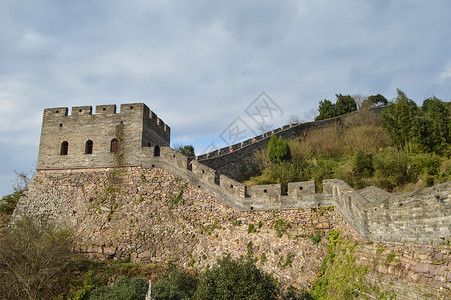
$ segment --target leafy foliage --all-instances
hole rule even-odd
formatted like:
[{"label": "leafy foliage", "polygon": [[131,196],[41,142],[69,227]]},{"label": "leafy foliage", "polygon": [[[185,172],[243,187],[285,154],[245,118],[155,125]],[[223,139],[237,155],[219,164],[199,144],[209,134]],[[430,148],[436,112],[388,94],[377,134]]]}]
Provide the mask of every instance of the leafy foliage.
[{"label": "leafy foliage", "polygon": [[357,106],[353,98],[349,95],[336,94],[337,101],[335,105],[336,106],[336,110],[337,116],[349,113],[357,110]]},{"label": "leafy foliage", "polygon": [[415,103],[405,95],[402,91],[398,90],[398,96],[394,102],[389,104],[388,108],[382,112],[382,124],[384,128],[393,141],[396,147],[411,152],[424,152],[433,153],[450,156],[451,152],[450,144],[451,142],[451,121],[449,111],[441,100],[434,97],[429,98],[424,101],[421,111]]},{"label": "leafy foliage", "polygon": [[183,154],[188,157],[192,157],[196,155],[195,154],[194,147],[191,145],[184,145],[175,143],[174,145],[174,149],[179,152]]},{"label": "leafy foliage", "polygon": [[319,107],[318,109],[319,115],[315,117],[315,121],[320,120],[328,119],[337,116],[337,113],[335,105],[330,101],[326,99],[322,100],[324,101],[320,101]]},{"label": "leafy foliage", "polygon": [[234,261],[230,256],[226,256],[219,260],[217,265],[211,269],[207,270],[201,277],[198,287],[195,294],[194,299],[212,299],[210,300],[222,299],[226,300],[231,299],[252,299],[256,300],[277,299],[278,295],[278,289],[276,280],[271,275],[267,275],[256,267],[253,261],[249,258],[241,258]]},{"label": "leafy foliage", "polygon": [[378,95],[373,95],[369,96],[366,100],[363,101],[361,107],[362,109],[369,108],[373,106],[382,105],[386,105],[388,104],[388,100],[383,96],[380,94],[376,94]]},{"label": "leafy foliage", "polygon": [[159,300],[184,300],[191,299],[197,287],[198,283],[198,278],[190,273],[188,272],[179,270],[175,268],[171,270],[160,279],[154,287],[155,298]]},{"label": "leafy foliage", "polygon": [[39,223],[28,219],[24,219],[16,222],[12,230],[1,237],[0,244],[0,298],[5,299],[35,299],[39,298],[46,299],[50,298],[55,295],[58,287],[58,279],[74,254],[71,252],[73,243],[72,233],[68,230],[57,230],[49,223],[42,221]]},{"label": "leafy foliage", "polygon": [[291,159],[291,153],[290,148],[286,140],[285,140],[281,137],[278,138],[274,135],[272,135],[268,143],[268,149],[267,153],[268,161],[275,163],[281,163],[283,162]]},{"label": "leafy foliage", "polygon": [[2,213],[8,215],[12,214],[20,198],[21,193],[18,191],[16,191],[11,194],[3,197],[2,197],[0,201],[0,213]]},{"label": "leafy foliage", "polygon": [[373,159],[376,180],[378,181],[380,187],[390,191],[395,187],[409,182],[412,177],[411,171],[409,168],[410,162],[409,158],[406,153],[397,151],[391,148],[386,148],[381,152],[376,154]]},{"label": "leafy foliage", "polygon": [[336,94],[337,102],[334,104],[330,101],[326,99],[320,102],[318,110],[319,114],[314,120],[322,120],[331,118],[348,113],[352,112],[357,110],[357,105],[352,97],[349,95]]},{"label": "leafy foliage", "polygon": [[373,166],[373,162],[372,155],[370,154],[366,154],[360,149],[359,149],[354,156],[352,161],[353,165],[353,171],[356,176],[359,176],[368,177],[372,175],[374,170]]},{"label": "leafy foliage", "polygon": [[116,280],[113,287],[105,286],[96,289],[92,291],[89,300],[107,300],[111,299],[124,300],[141,300],[145,298],[148,288],[147,282],[143,279],[137,278],[133,278],[123,277]]}]

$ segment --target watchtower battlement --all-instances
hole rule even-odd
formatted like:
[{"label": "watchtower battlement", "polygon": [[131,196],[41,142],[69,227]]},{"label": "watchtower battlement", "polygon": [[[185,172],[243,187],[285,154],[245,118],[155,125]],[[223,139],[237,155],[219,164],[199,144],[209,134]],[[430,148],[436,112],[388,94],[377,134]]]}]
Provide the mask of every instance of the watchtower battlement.
[{"label": "watchtower battlement", "polygon": [[141,147],[161,147],[170,145],[170,127],[143,103],[121,104],[119,114],[116,105],[97,105],[94,114],[92,106],[77,106],[71,108],[71,115],[67,107],[49,108],[44,110],[37,169],[54,169],[123,166],[139,164]]}]

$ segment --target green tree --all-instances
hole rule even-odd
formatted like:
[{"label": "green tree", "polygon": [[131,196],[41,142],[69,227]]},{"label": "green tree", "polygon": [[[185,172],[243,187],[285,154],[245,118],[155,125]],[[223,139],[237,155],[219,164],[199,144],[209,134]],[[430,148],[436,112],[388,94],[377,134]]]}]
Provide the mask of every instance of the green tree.
[{"label": "green tree", "polygon": [[349,95],[336,94],[336,96],[337,100],[335,105],[336,109],[336,114],[337,116],[349,113],[357,110],[357,106],[353,98]]},{"label": "green tree", "polygon": [[423,115],[421,121],[419,122],[420,127],[420,131],[417,135],[418,142],[424,152],[435,153],[439,155],[450,155],[451,131],[451,123],[450,114],[446,106],[443,101],[433,96],[433,97],[424,100],[422,108]]},{"label": "green tree", "polygon": [[184,271],[178,270],[174,268],[166,274],[155,284],[154,288],[155,298],[158,300],[188,300],[192,298],[198,284],[198,278],[188,272]]},{"label": "green tree", "polygon": [[362,102],[361,108],[368,108],[373,106],[382,105],[386,105],[388,104],[388,100],[383,96],[380,94],[376,94],[378,95],[372,95]]},{"label": "green tree", "polygon": [[251,300],[262,300],[277,299],[279,293],[276,280],[270,275],[263,272],[256,267],[252,259],[248,258],[242,258],[235,260],[226,255],[223,259],[218,260],[218,264],[214,267],[206,271],[201,277],[198,287],[193,299],[205,300],[203,299],[216,300],[242,299]]},{"label": "green tree", "polygon": [[16,191],[11,194],[3,197],[0,200],[0,214],[11,215],[13,212],[19,200],[21,195],[21,191]]},{"label": "green tree", "polygon": [[190,145],[174,144],[174,149],[179,152],[185,155],[186,156],[191,157],[195,156],[194,146]]},{"label": "green tree", "polygon": [[143,279],[137,278],[133,278],[123,277],[116,280],[113,287],[105,286],[96,289],[92,291],[89,300],[108,300],[112,299],[119,300],[141,300],[145,299],[147,293],[148,287],[147,282]]},{"label": "green tree", "polygon": [[337,116],[336,106],[330,101],[326,99],[322,100],[324,101],[320,101],[318,110],[319,114],[319,115],[315,117],[315,121],[327,119]]},{"label": "green tree", "polygon": [[287,141],[282,138],[281,135],[278,139],[275,135],[272,135],[268,143],[268,147],[267,154],[268,161],[275,163],[281,163],[285,161],[287,161],[291,159],[291,153],[290,148]]},{"label": "green tree", "polygon": [[419,110],[415,102],[408,98],[402,91],[398,89],[398,95],[394,102],[390,103],[387,108],[382,113],[382,125],[384,129],[390,137],[395,145],[398,149],[411,150],[412,143],[415,141],[415,135],[419,135],[414,128],[418,128],[418,124]]}]

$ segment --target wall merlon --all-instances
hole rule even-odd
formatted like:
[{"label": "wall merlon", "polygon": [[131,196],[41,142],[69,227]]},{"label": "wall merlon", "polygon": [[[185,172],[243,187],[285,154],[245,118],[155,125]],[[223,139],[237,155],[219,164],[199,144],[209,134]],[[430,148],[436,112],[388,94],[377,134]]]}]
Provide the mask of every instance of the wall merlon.
[{"label": "wall merlon", "polygon": [[55,117],[68,116],[68,111],[69,111],[67,107],[60,107],[56,108],[48,108],[44,110],[44,118],[50,118]]},{"label": "wall merlon", "polygon": [[315,194],[316,192],[316,185],[315,181],[306,181],[304,182],[294,182],[288,183],[288,189],[287,194],[291,197],[298,198],[302,198],[303,196]]},{"label": "wall merlon", "polygon": [[178,166],[179,168],[183,169],[187,169],[188,167],[188,157],[181,153],[169,147],[161,147],[160,150],[160,154],[163,159],[168,163],[174,164]]},{"label": "wall merlon", "polygon": [[71,116],[79,116],[92,115],[92,106],[75,106],[77,107],[72,107],[71,114]]},{"label": "wall merlon", "polygon": [[97,105],[96,107],[95,114],[99,115],[104,114],[116,114],[116,105]]},{"label": "wall merlon", "polygon": [[123,114],[143,114],[144,112],[145,111],[150,109],[143,103],[130,103],[128,104],[121,104],[120,109],[120,113]]},{"label": "wall merlon", "polygon": [[263,197],[261,196],[268,197],[274,199],[279,198],[282,194],[282,184],[272,184],[268,185],[255,185],[250,188],[250,193],[251,197]]},{"label": "wall merlon", "polygon": [[236,181],[222,174],[219,176],[220,186],[224,188],[227,192],[235,194],[244,199],[247,195],[247,189],[246,185]]},{"label": "wall merlon", "polygon": [[215,184],[216,172],[216,171],[196,161],[191,161],[192,169],[193,174],[197,174],[200,178],[209,182],[212,184]]},{"label": "wall merlon", "polygon": [[153,120],[155,120],[156,123],[157,115],[151,110],[149,110],[149,118]]}]

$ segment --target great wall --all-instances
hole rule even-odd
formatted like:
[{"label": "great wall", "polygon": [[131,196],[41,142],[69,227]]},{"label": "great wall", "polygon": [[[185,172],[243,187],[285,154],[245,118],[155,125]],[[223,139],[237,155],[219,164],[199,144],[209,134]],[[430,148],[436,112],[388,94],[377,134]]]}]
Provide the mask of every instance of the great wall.
[{"label": "great wall", "polygon": [[[131,257],[134,261],[161,262],[172,260],[181,265],[202,268],[213,263],[223,253],[245,254],[250,248],[258,257],[264,254],[268,262],[261,267],[270,272],[275,272],[281,281],[305,289],[314,279],[326,251],[307,238],[316,231],[326,232],[331,228],[340,228],[360,241],[357,254],[362,261],[368,261],[375,257],[381,244],[385,250],[382,255],[396,254],[397,260],[388,264],[380,262],[373,265],[372,278],[378,284],[398,291],[398,299],[421,299],[427,294],[436,297],[448,297],[451,286],[451,253],[449,244],[451,239],[451,182],[407,194],[393,194],[371,187],[356,191],[340,179],[323,180],[323,191],[317,194],[315,182],[290,182],[285,195],[280,184],[253,186],[250,190],[240,181],[252,171],[252,153],[266,144],[271,133],[286,138],[298,136],[311,129],[329,125],[338,121],[352,122],[353,115],[323,121],[289,125],[234,145],[191,159],[170,148],[170,128],[143,103],[122,104],[118,114],[115,105],[97,106],[94,114],[91,106],[73,107],[70,116],[67,108],[45,109],[44,114],[36,175],[19,202],[12,219],[30,216],[37,218],[48,218],[59,224],[72,227],[79,236],[79,251],[90,254],[100,254],[113,258]],[[277,221],[290,223],[289,227],[282,235],[274,230]],[[256,232],[249,232],[249,224],[262,224]],[[279,263],[293,254],[294,260],[288,265]]]}]

